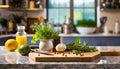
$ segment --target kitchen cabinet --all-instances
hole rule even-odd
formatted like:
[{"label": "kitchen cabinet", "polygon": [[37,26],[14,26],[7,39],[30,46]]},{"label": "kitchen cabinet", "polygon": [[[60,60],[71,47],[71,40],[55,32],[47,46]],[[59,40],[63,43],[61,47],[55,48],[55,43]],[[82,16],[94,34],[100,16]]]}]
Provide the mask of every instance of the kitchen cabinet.
[{"label": "kitchen cabinet", "polygon": [[[34,6],[30,7],[32,5],[30,4],[31,0],[16,0],[16,1],[13,1],[13,0],[9,0],[8,4],[5,3],[5,4],[2,4],[0,6],[1,9],[15,10],[14,11],[42,11],[42,9],[44,7],[44,0],[33,0],[33,3],[32,4]],[[38,5],[36,5],[37,3]],[[17,2],[17,1],[19,1]],[[15,2],[15,3],[14,3]],[[38,3],[39,3],[39,4]],[[40,5],[40,6],[39,6]]]},{"label": "kitchen cabinet", "polygon": [[14,39],[14,37],[9,36],[11,37],[6,37],[0,38],[0,45],[3,46],[4,46],[6,41],[9,39]]},{"label": "kitchen cabinet", "polygon": [[[25,14],[28,14],[28,16],[24,16],[25,17],[25,19],[27,19],[28,18],[29,19],[29,17],[35,17],[35,18],[38,18],[38,17],[42,16],[41,13],[43,13],[44,10],[43,9],[44,8],[44,0],[34,0],[35,3],[38,1],[40,1],[40,4],[42,6],[41,8],[39,6],[36,6],[36,4],[35,4],[35,7],[32,8],[29,7],[29,4],[28,7],[23,7],[24,8],[16,7],[16,6],[14,7],[14,5],[11,6],[10,4],[2,4],[0,5],[1,14],[3,14],[2,16],[8,16],[12,14],[21,15],[21,13],[25,13]],[[26,20],[26,22],[23,22],[25,26],[26,25],[26,27],[27,27],[26,29],[29,30],[30,28],[29,28],[31,24],[33,24],[33,21],[31,22],[29,20]],[[16,29],[15,25],[16,26],[15,23],[13,23],[14,28],[15,27],[14,29]],[[12,33],[15,33],[16,32],[16,30],[13,30]],[[28,4],[30,2],[30,0],[25,0],[25,1],[28,1]],[[5,12],[8,12],[8,14],[4,14],[4,10]],[[8,0],[8,1],[12,1],[12,0]],[[27,24],[24,23],[28,22]],[[15,0],[13,0],[14,2]],[[18,0],[16,0],[17,2]],[[21,0],[19,0],[20,2]],[[27,25],[29,25],[28,27]],[[11,12],[9,13],[9,12]],[[17,4],[17,3],[16,4]],[[20,13],[20,14],[19,14]],[[9,19],[9,18],[8,18]],[[22,22],[21,22],[22,23]],[[28,28],[28,29],[27,28]],[[31,31],[31,30],[30,31]]]},{"label": "kitchen cabinet", "polygon": [[[114,46],[112,45],[116,46],[119,46],[120,44],[120,37],[80,37],[82,41],[88,42],[87,43],[91,46]],[[78,37],[64,37],[63,39],[63,43],[67,44],[68,43],[75,41],[75,39]]]},{"label": "kitchen cabinet", "polygon": [[[10,37],[6,37],[0,38],[0,45],[3,46],[4,46],[5,42],[9,39],[15,39],[15,36],[8,36]],[[31,43],[32,37],[28,37],[27,40],[28,44],[32,46],[38,46],[39,45],[39,41],[38,40],[36,44]]]},{"label": "kitchen cabinet", "polygon": [[120,1],[118,0],[100,0],[100,7],[101,11],[120,11]]},{"label": "kitchen cabinet", "polygon": [[85,41],[86,42],[91,46],[114,46],[112,45],[116,46],[120,46],[120,35],[118,34],[105,34],[107,35],[99,34],[82,34],[84,35],[80,34],[70,34],[66,35],[64,34],[60,34],[61,37],[63,37],[63,43],[68,44],[66,43],[74,42],[77,37],[80,37],[83,42]]},{"label": "kitchen cabinet", "polygon": [[38,18],[30,18],[30,16],[27,20],[27,27],[28,25],[27,29],[27,33],[30,34],[34,34],[36,32],[31,29],[31,25],[35,23],[36,21],[38,23],[39,22]]},{"label": "kitchen cabinet", "polygon": [[[86,41],[90,46],[120,46],[120,35],[100,35],[102,34],[98,35],[99,34],[91,35],[79,35],[79,34],[75,36],[73,35],[67,36],[69,35],[61,35],[59,36],[63,37],[63,43],[68,44],[66,43],[74,42],[77,37],[80,37],[82,41]],[[5,35],[1,35],[0,39],[0,45],[3,46],[6,40],[12,38],[16,39],[15,38],[15,35],[10,35],[7,37],[5,37],[1,38],[1,37]],[[29,38],[27,38],[28,40],[28,44],[32,46],[38,46],[39,45],[39,41],[38,40],[36,44],[31,43],[31,40],[33,35],[29,35],[29,33],[27,37]],[[58,41],[57,43],[59,43]]]},{"label": "kitchen cabinet", "polygon": [[38,11],[42,11],[42,9],[36,8],[31,8],[33,9],[27,8],[22,9],[24,8],[13,8],[8,5],[0,5],[0,8],[3,9],[4,9],[12,11],[35,11],[33,12]]}]

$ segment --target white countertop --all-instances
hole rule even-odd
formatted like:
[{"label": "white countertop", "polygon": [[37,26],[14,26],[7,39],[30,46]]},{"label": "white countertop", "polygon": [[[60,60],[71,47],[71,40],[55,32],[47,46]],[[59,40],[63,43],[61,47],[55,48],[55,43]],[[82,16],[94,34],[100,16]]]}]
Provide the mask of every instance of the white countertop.
[{"label": "white countertop", "polygon": [[72,33],[74,34],[60,34],[60,36],[65,37],[79,37],[77,36],[82,37],[112,37],[110,36],[114,37],[113,36],[117,37],[115,36],[120,36],[120,34],[78,34]]},{"label": "white countertop", "polygon": [[[120,35],[120,34],[78,34],[72,33],[74,34],[59,34],[59,36],[66,37],[115,37],[113,36],[117,37],[115,36],[119,37]],[[17,35],[13,34],[8,34],[6,35],[0,35],[0,38],[11,37],[15,37]],[[32,34],[27,34],[28,37],[32,37],[34,35]]]},{"label": "white countertop", "polygon": [[[0,35],[0,38],[11,37],[15,37],[17,35],[13,34],[8,34],[6,35]],[[27,34],[28,37],[32,37],[34,35],[32,34]]]},{"label": "white countertop", "polygon": [[[90,64],[120,64],[120,56],[102,56],[99,58],[91,62],[35,62],[27,56],[22,56],[17,52],[8,52],[5,48],[4,46],[0,46],[0,54],[1,52],[0,57],[0,64],[24,64],[22,65],[27,64],[37,64],[35,65],[40,64],[44,65],[47,64],[51,65],[49,64],[53,65],[54,63],[54,65],[58,64],[62,65],[60,64],[64,65],[62,64],[68,64],[72,65],[73,64],[78,64],[76,65],[81,64],[87,64],[85,65]],[[100,47],[99,48],[99,50],[114,50],[112,49],[116,50],[120,50],[120,46],[97,46],[96,48]],[[108,62],[103,62],[103,60],[107,61]],[[0,69],[4,69],[6,68],[2,68]],[[113,69],[115,69],[114,67]]]}]

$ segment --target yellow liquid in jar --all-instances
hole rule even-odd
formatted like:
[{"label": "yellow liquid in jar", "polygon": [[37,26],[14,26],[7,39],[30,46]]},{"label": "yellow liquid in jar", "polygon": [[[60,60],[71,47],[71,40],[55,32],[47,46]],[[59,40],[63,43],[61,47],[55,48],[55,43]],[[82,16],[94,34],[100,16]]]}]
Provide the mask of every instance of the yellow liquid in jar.
[{"label": "yellow liquid in jar", "polygon": [[27,36],[16,36],[16,41],[18,42],[18,46],[17,51],[21,45],[26,44],[27,44]]}]

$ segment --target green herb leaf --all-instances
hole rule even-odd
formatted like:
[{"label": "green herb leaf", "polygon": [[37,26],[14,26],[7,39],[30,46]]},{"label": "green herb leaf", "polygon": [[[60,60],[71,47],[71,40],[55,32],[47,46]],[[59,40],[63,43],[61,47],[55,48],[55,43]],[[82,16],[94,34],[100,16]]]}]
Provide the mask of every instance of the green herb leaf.
[{"label": "green herb leaf", "polygon": [[93,52],[97,51],[96,47],[89,47],[88,43],[86,42],[82,42],[80,38],[76,38],[76,41],[74,42],[72,42],[66,45],[67,46],[67,50],[72,52],[76,54],[82,52]]},{"label": "green herb leaf", "polygon": [[72,50],[72,53],[75,54],[79,54],[81,52],[78,50]]},{"label": "green herb leaf", "polygon": [[81,43],[81,39],[80,38],[76,38],[75,43],[76,46],[79,46]]},{"label": "green herb leaf", "polygon": [[36,41],[44,39],[57,39],[59,34],[59,31],[53,29],[51,25],[49,24],[45,24],[41,25],[37,23],[36,23],[31,26],[32,30],[36,31],[35,32],[34,36],[33,34],[33,39],[31,41],[32,43],[36,43]]},{"label": "green herb leaf", "polygon": [[88,46],[88,43],[84,42],[83,45],[84,46]]},{"label": "green herb leaf", "polygon": [[79,27],[96,27],[96,23],[97,24],[94,20],[89,19],[91,20],[82,19],[84,20],[78,20],[76,26]]}]

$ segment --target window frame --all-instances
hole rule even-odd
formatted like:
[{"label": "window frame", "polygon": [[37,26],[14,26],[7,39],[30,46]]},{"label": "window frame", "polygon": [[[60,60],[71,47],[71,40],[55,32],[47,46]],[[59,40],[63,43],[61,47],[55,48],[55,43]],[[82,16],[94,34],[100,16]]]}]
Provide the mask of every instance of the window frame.
[{"label": "window frame", "polygon": [[[70,0],[70,8],[68,7],[58,7],[60,8],[56,7],[52,7],[53,9],[56,8],[54,9],[58,8],[59,10],[59,8],[64,9],[68,8],[67,9],[69,8],[70,10],[70,15],[71,21],[74,25],[74,8],[80,8],[87,9],[85,8],[90,9],[94,7],[74,7],[74,0]],[[50,7],[49,7],[48,3],[49,5],[49,0],[46,0],[46,21],[50,20],[48,19],[49,17],[49,8],[52,8]],[[97,0],[94,1],[95,7],[94,6],[95,15],[95,17],[94,15],[96,24],[97,22]]]}]

